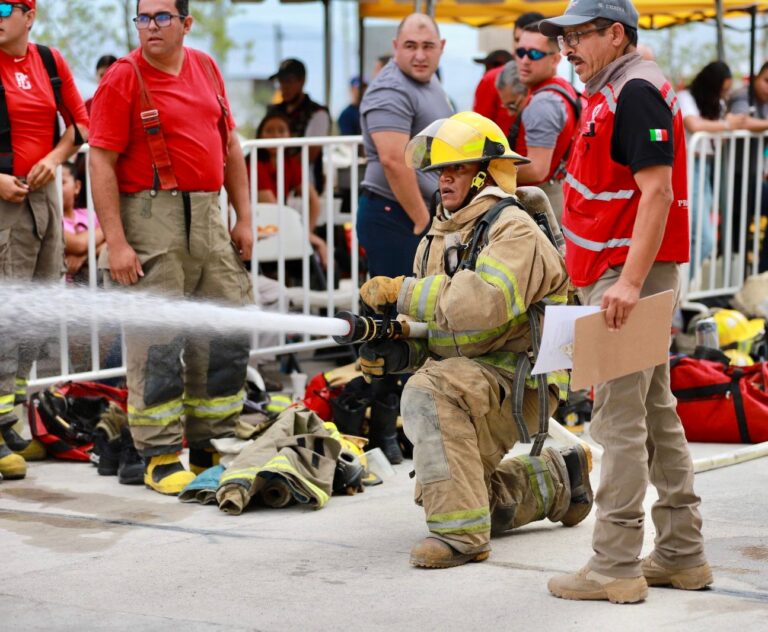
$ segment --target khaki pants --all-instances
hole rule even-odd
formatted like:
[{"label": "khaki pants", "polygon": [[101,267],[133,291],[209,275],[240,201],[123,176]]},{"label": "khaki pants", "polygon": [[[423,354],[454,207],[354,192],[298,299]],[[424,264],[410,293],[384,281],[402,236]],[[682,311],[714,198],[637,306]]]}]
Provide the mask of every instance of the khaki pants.
[{"label": "khaki pants", "polygon": [[[654,504],[651,514],[656,531],[654,558],[662,565],[671,569],[684,569],[704,563],[703,540],[701,532],[700,500],[693,490],[694,471],[681,423],[676,411],[676,402],[670,390],[669,363],[596,386],[594,411],[590,428],[592,437],[605,449],[601,464],[600,484],[595,499],[598,509],[593,541],[594,555],[588,564],[594,571],[613,577],[635,577],[641,575],[639,559],[643,542],[644,516],[643,502],[649,480],[658,490],[659,500]],[[656,263],[652,267],[640,295],[646,296],[670,289],[679,294],[679,269],[675,263]],[[585,304],[600,305],[603,295],[619,278],[621,269],[609,269],[596,283],[580,290]]]},{"label": "khaki pants", "polygon": [[[518,439],[511,407],[512,380],[493,369],[467,358],[451,358],[438,361],[430,360],[406,383],[401,403],[405,433],[414,445],[414,467],[417,479],[416,501],[424,507],[430,536],[443,540],[459,551],[466,553],[488,550],[493,516],[494,531],[520,526],[547,517],[556,521],[567,510],[571,497],[566,475],[546,454],[541,457],[523,456],[501,461]],[[538,397],[535,391],[525,389],[524,416],[531,435],[538,429]],[[555,397],[550,396],[550,408],[554,407]],[[502,524],[497,524],[496,516],[501,518]]]},{"label": "khaki pants", "polygon": [[[146,457],[180,450],[184,431],[181,419],[185,413],[187,439],[191,447],[208,447],[211,438],[233,435],[235,423],[242,407],[246,369],[250,346],[249,337],[242,334],[213,337],[202,333],[167,330],[152,332],[126,328],[127,368],[129,421],[136,446]],[[221,219],[217,193],[174,194],[162,190],[154,199],[146,192],[121,196],[121,215],[127,239],[140,259],[145,274],[131,289],[159,294],[168,298],[194,297],[208,299],[216,303],[242,306],[253,302],[250,280],[244,266],[231,243],[229,234]]]},{"label": "khaki pants", "polygon": [[[43,188],[30,192],[23,203],[12,203],[0,199],[0,282],[53,282],[59,280],[64,271],[64,252],[62,214],[56,194],[55,183],[51,182]],[[0,426],[12,425],[18,419],[13,412],[15,393],[25,395],[28,376],[44,340],[23,340],[23,323],[19,323],[19,328],[12,331],[0,331]]]}]

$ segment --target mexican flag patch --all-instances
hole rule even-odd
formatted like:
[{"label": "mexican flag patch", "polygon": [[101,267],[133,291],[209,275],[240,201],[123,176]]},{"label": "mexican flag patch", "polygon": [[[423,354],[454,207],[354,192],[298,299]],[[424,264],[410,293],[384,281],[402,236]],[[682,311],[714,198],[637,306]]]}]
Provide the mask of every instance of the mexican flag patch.
[{"label": "mexican flag patch", "polygon": [[665,129],[650,129],[650,141],[669,141],[668,131]]}]

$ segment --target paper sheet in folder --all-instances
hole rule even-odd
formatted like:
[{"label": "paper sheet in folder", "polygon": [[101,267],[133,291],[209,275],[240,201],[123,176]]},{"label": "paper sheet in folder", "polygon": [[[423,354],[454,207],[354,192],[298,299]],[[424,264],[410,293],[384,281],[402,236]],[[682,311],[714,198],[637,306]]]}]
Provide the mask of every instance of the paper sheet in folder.
[{"label": "paper sheet in folder", "polygon": [[575,322],[573,366],[571,377],[571,390],[579,390],[667,362],[669,353],[671,326],[674,304],[674,293],[670,290],[641,299],[632,311],[625,325],[619,331],[610,331],[605,323],[604,312],[578,318]]}]

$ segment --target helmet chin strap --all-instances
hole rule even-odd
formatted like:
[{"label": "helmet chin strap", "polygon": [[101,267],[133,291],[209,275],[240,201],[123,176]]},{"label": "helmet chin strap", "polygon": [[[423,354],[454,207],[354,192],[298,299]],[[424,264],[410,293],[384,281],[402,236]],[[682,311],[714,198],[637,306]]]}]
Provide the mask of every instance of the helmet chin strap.
[{"label": "helmet chin strap", "polygon": [[485,185],[488,174],[487,170],[488,166],[488,163],[483,163],[480,170],[473,178],[472,182],[467,194],[461,204],[459,208],[464,208],[472,201],[477,194]]}]

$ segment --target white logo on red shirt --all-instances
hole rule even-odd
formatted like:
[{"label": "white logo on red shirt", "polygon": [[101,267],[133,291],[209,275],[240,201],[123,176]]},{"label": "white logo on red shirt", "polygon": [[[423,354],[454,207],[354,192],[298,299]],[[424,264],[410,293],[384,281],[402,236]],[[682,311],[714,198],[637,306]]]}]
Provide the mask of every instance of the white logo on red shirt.
[{"label": "white logo on red shirt", "polygon": [[28,75],[24,73],[20,72],[16,72],[15,75],[18,87],[24,90],[31,90],[32,88]]}]

